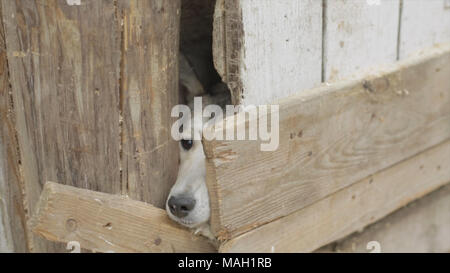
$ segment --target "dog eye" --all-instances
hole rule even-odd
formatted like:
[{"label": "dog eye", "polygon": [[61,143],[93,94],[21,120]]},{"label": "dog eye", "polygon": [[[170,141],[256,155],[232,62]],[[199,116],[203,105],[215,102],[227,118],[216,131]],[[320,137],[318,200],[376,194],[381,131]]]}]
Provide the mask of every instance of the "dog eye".
[{"label": "dog eye", "polygon": [[181,144],[184,150],[189,150],[191,149],[193,145],[193,141],[191,140],[183,140],[185,139],[181,140]]}]

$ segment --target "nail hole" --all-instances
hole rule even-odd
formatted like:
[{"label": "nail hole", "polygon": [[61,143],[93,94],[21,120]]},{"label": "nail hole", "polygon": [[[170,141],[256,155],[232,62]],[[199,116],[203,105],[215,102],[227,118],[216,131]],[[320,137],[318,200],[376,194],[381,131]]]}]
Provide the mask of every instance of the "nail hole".
[{"label": "nail hole", "polygon": [[77,221],[74,219],[71,218],[66,221],[66,229],[71,232],[74,232],[77,228]]}]

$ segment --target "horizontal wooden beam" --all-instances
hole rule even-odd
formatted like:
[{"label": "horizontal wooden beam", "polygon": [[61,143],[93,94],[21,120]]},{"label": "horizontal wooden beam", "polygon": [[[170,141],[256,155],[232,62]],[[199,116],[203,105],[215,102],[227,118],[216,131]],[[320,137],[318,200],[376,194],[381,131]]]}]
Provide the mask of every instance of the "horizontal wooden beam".
[{"label": "horizontal wooden beam", "polygon": [[375,223],[369,226],[362,232],[355,233],[338,242],[326,246],[316,252],[333,252],[366,253],[372,251],[366,247],[368,243],[374,241],[378,242],[382,253],[402,253],[409,252],[420,253],[443,252],[450,252],[450,184],[416,201]]},{"label": "horizontal wooden beam", "polygon": [[450,139],[443,143],[352,185],[288,216],[282,218],[248,232],[223,244],[219,250],[223,252],[310,252],[361,229],[368,225],[373,223],[412,201],[421,197],[446,184],[450,181]]},{"label": "horizontal wooden beam", "polygon": [[[366,177],[380,171],[444,141],[450,137],[450,59],[450,45],[442,45],[431,49],[419,56],[400,62],[374,74],[357,80],[346,81],[301,92],[295,96],[276,102],[279,106],[279,148],[272,152],[261,151],[261,141],[231,141],[221,140],[203,141],[207,158],[207,182],[211,198],[211,222],[213,230],[220,240],[228,240],[254,228],[297,211]],[[231,127],[215,126],[216,134],[242,126],[238,123]]]},{"label": "horizontal wooden beam", "polygon": [[81,248],[98,252],[218,252],[208,239],[196,236],[189,231],[179,226],[168,218],[165,211],[143,202],[132,200],[123,196],[107,194],[49,182],[45,186],[40,198],[37,211],[32,220],[33,232],[51,241],[64,242],[76,241],[80,244]]}]

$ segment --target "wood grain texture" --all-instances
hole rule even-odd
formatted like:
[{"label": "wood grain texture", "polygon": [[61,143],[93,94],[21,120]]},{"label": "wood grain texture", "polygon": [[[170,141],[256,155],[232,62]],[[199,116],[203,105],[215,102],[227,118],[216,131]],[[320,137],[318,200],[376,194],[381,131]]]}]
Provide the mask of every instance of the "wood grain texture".
[{"label": "wood grain texture", "polygon": [[49,240],[61,242],[78,241],[81,247],[97,252],[106,252],[110,251],[119,252],[215,252],[215,249],[208,239],[194,235],[188,230],[183,228],[168,218],[165,211],[143,202],[132,200],[122,196],[106,194],[48,182],[45,186],[38,205],[38,211],[33,219],[33,231]]},{"label": "wood grain texture", "polygon": [[241,79],[240,70],[242,60],[243,46],[243,30],[242,13],[239,0],[216,0],[216,4],[214,12],[212,46],[214,65],[222,79],[228,86],[231,92],[232,103],[235,105],[242,104],[243,87]]},{"label": "wood grain texture", "polygon": [[412,253],[450,252],[450,185],[447,185],[412,203],[364,229],[362,232],[355,233],[337,242],[321,248],[316,252],[359,253],[365,253],[370,251],[367,248],[367,243],[373,241],[377,241],[380,245],[382,253]]},{"label": "wood grain texture", "polygon": [[122,191],[134,199],[148,202],[158,207],[163,208],[171,187],[176,179],[178,160],[178,146],[171,136],[170,129],[173,122],[171,115],[171,108],[178,104],[178,61],[179,37],[180,1],[162,1],[118,0],[119,12],[123,21],[123,29],[121,73],[121,95],[122,161]]},{"label": "wood grain texture", "polygon": [[[20,148],[25,185],[26,207],[29,213],[33,212],[44,182],[48,180],[58,181],[69,185],[112,193],[121,193],[119,150],[119,88],[120,38],[119,23],[116,19],[114,1],[83,1],[82,5],[69,5],[63,0],[39,1],[2,1],[6,35],[7,51],[16,119],[16,126]],[[45,244],[34,241],[33,251],[56,251]]]},{"label": "wood grain texture", "polygon": [[[221,252],[310,252],[329,243],[346,236],[384,217],[392,212],[446,184],[450,179],[450,167],[444,163],[450,161],[450,140],[447,141],[378,173],[364,179],[313,204],[292,214],[255,229],[223,244],[220,249]],[[445,207],[439,210],[445,211]]]},{"label": "wood grain texture", "polygon": [[228,83],[233,96],[233,102],[237,104],[250,105],[267,104],[275,99],[285,97],[301,90],[316,86],[321,83],[322,21],[322,1],[310,0],[293,1],[287,0],[276,1],[266,0],[248,0],[238,1],[218,0],[216,6],[214,29],[214,42],[213,46],[216,68],[222,76],[224,82]]},{"label": "wood grain texture", "polygon": [[[0,252],[28,252],[28,243],[29,231],[26,224],[27,216],[24,206],[22,190],[24,190],[23,179],[21,175],[19,166],[20,158],[18,152],[18,146],[15,129],[15,118],[11,95],[11,90],[8,75],[8,65],[6,53],[5,35],[4,31],[3,20],[0,20],[0,125],[0,222]],[[0,4],[0,16],[2,8]]]},{"label": "wood grain texture", "polygon": [[450,43],[450,3],[446,0],[403,0],[403,4],[400,37],[400,59],[403,59],[411,55],[440,43]]},{"label": "wood grain texture", "polygon": [[397,59],[397,48],[400,0],[363,1],[343,0],[327,0],[325,5],[326,11],[324,39],[324,71],[323,79],[331,82],[357,75],[390,63],[394,63]]},{"label": "wood grain texture", "polygon": [[[12,94],[21,162],[25,184],[25,209],[30,215],[34,210],[44,181],[50,180],[82,188],[117,194],[121,193],[162,207],[176,174],[178,146],[170,137],[170,111],[172,106],[178,103],[178,62],[179,1],[82,1],[80,5],[70,5],[64,0],[41,1],[25,0],[21,1],[2,1]],[[58,250],[36,237],[30,244],[31,251],[52,252]]]},{"label": "wood grain texture", "polygon": [[[450,55],[450,45],[432,50],[422,56],[406,60],[374,75],[354,81],[348,81],[303,92],[296,96],[279,101],[280,113],[280,143],[277,151],[271,152],[260,151],[260,141],[203,141],[207,158],[207,182],[210,194],[212,228],[221,240],[226,240],[253,228],[294,212],[360,180],[443,141],[450,137]],[[227,128],[217,126],[216,133],[220,133]]]},{"label": "wood grain texture", "polygon": [[[4,34],[2,21],[0,21],[0,123],[2,124],[0,128],[0,252],[28,252],[27,239],[27,231],[22,192],[23,186],[19,169],[19,163],[17,151],[17,144],[15,136],[14,121],[10,96],[10,89],[8,77],[8,69],[6,55],[6,49],[4,39]],[[1,13],[1,5],[0,7],[0,15]]]}]

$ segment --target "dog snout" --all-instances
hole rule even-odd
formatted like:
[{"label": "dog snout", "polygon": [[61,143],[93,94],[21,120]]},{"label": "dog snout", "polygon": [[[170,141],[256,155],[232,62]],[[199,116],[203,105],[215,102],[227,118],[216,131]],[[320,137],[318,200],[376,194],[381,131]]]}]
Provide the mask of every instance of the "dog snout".
[{"label": "dog snout", "polygon": [[175,196],[171,196],[168,201],[168,206],[170,210],[171,213],[177,217],[181,218],[186,217],[189,213],[191,211],[195,208],[196,200],[192,198],[184,196],[180,196],[176,197]]}]

